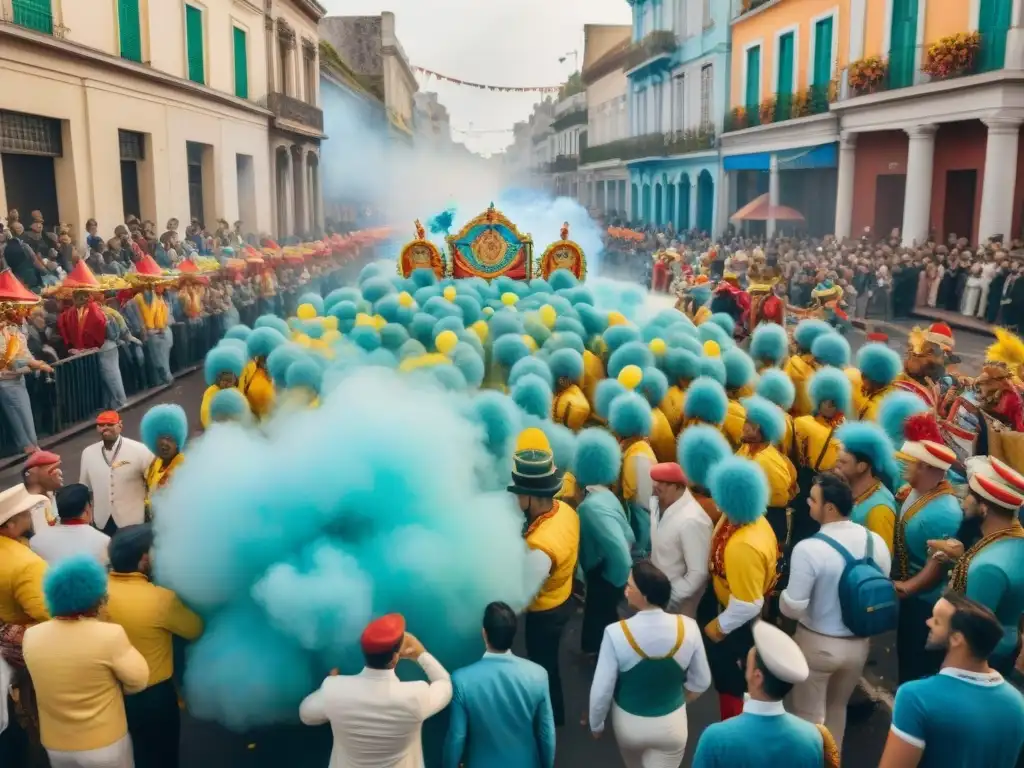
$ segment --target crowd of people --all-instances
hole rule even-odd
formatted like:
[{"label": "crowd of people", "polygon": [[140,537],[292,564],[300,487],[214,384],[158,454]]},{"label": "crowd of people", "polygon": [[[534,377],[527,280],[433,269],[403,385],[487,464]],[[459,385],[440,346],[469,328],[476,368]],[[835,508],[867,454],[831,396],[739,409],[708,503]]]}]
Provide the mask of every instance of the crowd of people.
[{"label": "crowd of people", "polygon": [[[165,504],[192,452],[221,430],[241,430],[253,440],[275,439],[275,419],[310,410],[332,419],[332,394],[355,370],[382,368],[451,399],[453,417],[473,425],[477,452],[451,460],[474,467],[481,490],[506,492],[504,512],[522,522],[524,604],[499,600],[474,608],[483,657],[450,673],[414,635],[424,630],[378,604],[358,640],[363,669],[353,676],[334,669],[294,707],[293,718],[333,728],[332,767],[554,766],[560,728],[571,727],[562,691],[560,649],[574,606],[583,601],[580,652],[594,664],[585,724],[598,740],[611,725],[622,761],[631,768],[678,767],[689,743],[688,704],[714,687],[720,718],[698,736],[693,766],[839,766],[846,737],[846,709],[875,642],[895,630],[900,681],[881,766],[1015,766],[1024,746],[1020,619],[1024,613],[1023,452],[1024,342],[1003,331],[977,377],[956,370],[954,333],[942,322],[914,330],[903,358],[880,339],[853,354],[822,301],[790,329],[742,286],[783,284],[787,261],[737,257],[723,258],[680,254],[679,308],[633,317],[604,305],[566,269],[536,281],[449,279],[421,269],[404,276],[372,263],[352,286],[303,294],[288,321],[269,313],[231,326],[204,362],[207,389],[198,416],[207,435],[192,449],[188,414],[178,405],[156,405],[143,418],[140,443],[124,437],[116,410],[96,419],[100,440],[83,453],[79,483],[64,486],[57,455],[35,451],[25,464],[24,483],[0,493],[0,658],[12,681],[7,724],[0,738],[2,764],[79,768],[177,765],[179,713],[172,638],[200,639],[204,621],[170,590],[153,582],[151,553],[174,510]],[[420,740],[424,722],[448,707],[451,715],[441,754],[425,754]],[[400,681],[403,660],[418,664],[427,681]],[[526,659],[510,654],[520,620],[522,614]],[[817,298],[838,284],[815,273]],[[324,522],[335,536],[359,521]],[[836,245],[828,259],[857,258]]]}]

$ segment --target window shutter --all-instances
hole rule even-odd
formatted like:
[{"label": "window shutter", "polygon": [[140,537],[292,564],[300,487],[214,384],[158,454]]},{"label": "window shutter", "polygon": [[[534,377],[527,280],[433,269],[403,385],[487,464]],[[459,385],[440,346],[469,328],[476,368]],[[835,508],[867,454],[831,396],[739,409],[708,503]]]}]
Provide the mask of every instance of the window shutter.
[{"label": "window shutter", "polygon": [[747,77],[745,99],[745,105],[748,111],[756,110],[760,102],[760,46],[755,46],[747,51]]},{"label": "window shutter", "polygon": [[120,47],[120,56],[131,61],[141,62],[142,58],[141,44],[139,0],[118,0],[118,16]]},{"label": "window shutter", "polygon": [[247,51],[247,39],[246,32],[236,26],[233,30],[234,64],[235,88],[235,96],[244,99],[248,99],[248,74]]},{"label": "window shutter", "polygon": [[1013,0],[981,0],[979,11],[979,30],[981,37],[981,47],[978,57],[978,71],[984,72],[1002,69],[1005,65],[1005,60],[1007,33],[1011,25],[1011,16]]},{"label": "window shutter", "polygon": [[813,85],[823,86],[828,84],[832,77],[832,62],[833,56],[832,45],[834,16],[818,21],[815,27],[815,55],[813,65]]},{"label": "window shutter", "polygon": [[205,82],[203,21],[201,9],[186,4],[186,31],[188,79],[194,82],[204,84]]},{"label": "window shutter", "polygon": [[53,18],[51,0],[13,0],[12,6],[15,24],[37,31],[53,35]]},{"label": "window shutter", "polygon": [[794,90],[793,73],[794,49],[794,34],[790,32],[783,35],[779,40],[779,57],[776,90],[777,100],[788,100],[792,95]]}]

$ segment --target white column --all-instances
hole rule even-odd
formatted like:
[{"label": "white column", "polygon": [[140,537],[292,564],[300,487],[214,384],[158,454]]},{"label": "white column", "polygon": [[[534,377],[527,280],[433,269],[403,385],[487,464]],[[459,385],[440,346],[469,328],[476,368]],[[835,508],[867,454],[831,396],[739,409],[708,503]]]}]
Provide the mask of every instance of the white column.
[{"label": "white column", "polygon": [[909,139],[903,222],[901,230],[902,242],[905,247],[926,242],[928,236],[932,191],[933,169],[935,134],[938,126],[932,125],[922,125],[906,129]]},{"label": "white column", "polygon": [[[777,155],[773,152],[770,157],[769,198],[769,202],[770,210],[779,205],[779,176]],[[776,225],[775,217],[771,216],[767,219],[766,228],[766,234],[769,239],[774,236]]]},{"label": "white column", "polygon": [[714,233],[715,237],[721,237],[725,232],[729,224],[729,218],[734,210],[731,206],[730,201],[732,194],[732,172],[722,169],[718,175],[718,204],[716,207],[717,214],[714,224]]},{"label": "white column", "polygon": [[278,205],[284,206],[285,214],[285,225],[286,231],[281,233],[281,237],[286,237],[295,233],[296,229],[296,224],[295,209],[292,203],[295,198],[295,192],[293,163],[294,161],[290,147],[286,147],[285,155],[287,159],[286,169],[284,171],[286,181],[284,187],[284,199],[279,199]]},{"label": "white column", "polygon": [[1011,232],[1019,137],[1021,119],[996,117],[982,120],[988,126],[979,228],[979,241],[983,241],[996,234],[1002,234],[1007,241],[1011,238]]},{"label": "white column", "polygon": [[854,197],[854,182],[856,139],[857,134],[844,132],[840,135],[837,180],[837,193],[834,235],[840,240],[851,236],[852,220],[852,209]]}]

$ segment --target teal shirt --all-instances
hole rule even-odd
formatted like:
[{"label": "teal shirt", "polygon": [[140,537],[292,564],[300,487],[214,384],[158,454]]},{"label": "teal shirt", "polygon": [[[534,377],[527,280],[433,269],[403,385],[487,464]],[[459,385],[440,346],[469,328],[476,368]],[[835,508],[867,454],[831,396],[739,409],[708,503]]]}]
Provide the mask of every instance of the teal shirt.
[{"label": "teal shirt", "polygon": [[893,734],[924,751],[918,768],[1010,768],[1015,765],[1024,742],[1024,697],[997,673],[990,676],[981,676],[945,667],[938,675],[902,684],[896,692],[891,726]]},{"label": "teal shirt", "polygon": [[579,564],[584,573],[600,568],[602,576],[612,585],[625,586],[632,564],[631,552],[634,542],[634,536],[621,504],[613,492],[605,488],[596,488],[589,492],[577,509],[580,520]]},{"label": "teal shirt", "polygon": [[1004,635],[990,661],[998,665],[1012,665],[1018,636],[1018,620],[1024,612],[1024,538],[1004,538],[986,546],[972,558],[967,577],[966,596],[985,605],[995,613],[1004,629]]},{"label": "teal shirt", "polygon": [[[824,763],[824,748],[822,736],[816,726],[786,712],[781,702],[762,702],[747,700],[742,715],[708,726],[701,735],[692,764],[693,768],[763,768],[767,766],[784,766],[788,768],[821,768]],[[754,711],[763,711],[771,714],[755,714]]]},{"label": "teal shirt", "polygon": [[[963,519],[963,512],[958,498],[951,494],[934,499],[918,510],[906,526],[905,533],[909,567],[907,577],[913,577],[922,569],[927,561],[927,541],[934,539],[946,539],[955,537]],[[941,581],[930,591],[917,593],[912,599],[920,599],[934,605],[946,587]],[[903,504],[897,522],[897,526],[919,495],[916,491],[912,491]]]},{"label": "teal shirt", "polygon": [[869,512],[874,508],[878,506],[886,506],[895,513],[897,507],[894,495],[884,484],[880,484],[876,490],[865,499],[859,503],[854,505],[850,518],[854,522],[866,527]]}]

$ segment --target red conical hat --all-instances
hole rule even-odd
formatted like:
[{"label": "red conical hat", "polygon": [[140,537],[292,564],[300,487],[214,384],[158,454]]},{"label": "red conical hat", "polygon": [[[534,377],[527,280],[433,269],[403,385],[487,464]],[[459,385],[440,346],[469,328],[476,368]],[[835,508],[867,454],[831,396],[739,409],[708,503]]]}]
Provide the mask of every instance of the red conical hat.
[{"label": "red conical hat", "polygon": [[80,260],[64,280],[61,287],[79,290],[102,290],[102,289],[96,277],[84,260]]},{"label": "red conical hat", "polygon": [[186,259],[178,266],[178,272],[185,274],[194,274],[198,272],[198,268],[195,263],[190,260]]},{"label": "red conical hat", "polygon": [[28,290],[18,279],[9,268],[0,272],[0,302],[21,303],[36,303],[40,301],[40,297]]},{"label": "red conical hat", "polygon": [[136,271],[139,276],[158,278],[164,277],[162,270],[152,257],[148,254],[144,254],[136,263]]}]

